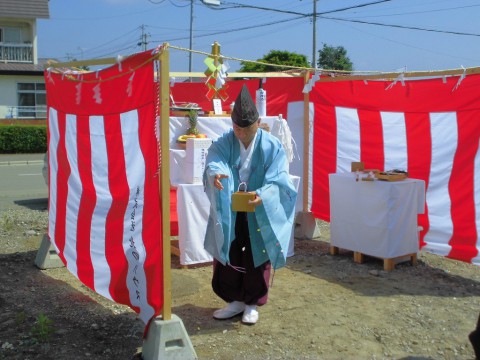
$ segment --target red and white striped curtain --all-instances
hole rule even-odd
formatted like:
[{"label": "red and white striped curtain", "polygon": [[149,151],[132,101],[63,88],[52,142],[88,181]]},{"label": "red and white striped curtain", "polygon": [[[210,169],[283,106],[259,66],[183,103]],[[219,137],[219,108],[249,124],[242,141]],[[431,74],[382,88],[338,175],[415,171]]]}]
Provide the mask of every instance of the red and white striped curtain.
[{"label": "red and white striped curtain", "polygon": [[479,247],[480,217],[480,76],[471,76],[463,78],[456,77],[398,82],[391,86],[392,82],[378,81],[317,82],[310,94],[310,99],[314,104],[313,163],[312,211],[317,218],[330,220],[328,173],[350,171],[351,161],[363,161],[366,168],[385,170],[398,169],[408,170],[410,177],[426,180],[426,213],[419,216],[419,224],[422,228],[420,245],[424,250],[444,256],[480,265]]},{"label": "red and white striped curtain", "polygon": [[163,302],[163,269],[158,177],[158,143],[155,131],[155,112],[157,93],[154,78],[152,53],[145,52],[130,57],[121,62],[101,71],[83,74],[74,72],[58,73],[47,69],[45,73],[48,119],[49,185],[49,215],[48,234],[61,259],[72,274],[94,291],[118,303],[126,304],[138,313],[140,318],[146,323],[160,312]]}]

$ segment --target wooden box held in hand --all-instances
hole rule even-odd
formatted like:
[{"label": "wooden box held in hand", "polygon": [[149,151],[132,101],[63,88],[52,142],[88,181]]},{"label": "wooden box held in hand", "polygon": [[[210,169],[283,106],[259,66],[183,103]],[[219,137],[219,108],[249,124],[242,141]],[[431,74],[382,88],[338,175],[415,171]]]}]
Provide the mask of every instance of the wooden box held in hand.
[{"label": "wooden box held in hand", "polygon": [[256,195],[253,193],[242,191],[238,191],[232,194],[232,211],[241,212],[252,212],[256,211],[254,205],[248,203],[249,200],[254,200]]}]

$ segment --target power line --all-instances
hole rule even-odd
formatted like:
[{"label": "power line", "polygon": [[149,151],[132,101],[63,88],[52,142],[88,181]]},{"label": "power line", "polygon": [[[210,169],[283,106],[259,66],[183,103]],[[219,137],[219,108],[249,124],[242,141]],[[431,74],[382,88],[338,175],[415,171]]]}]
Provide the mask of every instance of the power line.
[{"label": "power line", "polygon": [[387,2],[392,1],[390,0],[378,0],[380,1],[376,1],[368,3],[361,4],[343,8],[333,10],[329,11],[322,12],[320,13],[316,13],[318,17],[318,15],[323,15],[325,14],[339,12],[353,9],[360,8]]},{"label": "power line", "polygon": [[171,0],[168,1],[174,6],[178,8],[182,8],[185,7],[190,6],[190,0],[188,4],[184,5],[177,5]]},{"label": "power line", "polygon": [[[277,12],[287,14],[298,15],[313,16],[315,13],[303,13],[287,10],[278,9],[258,6],[244,4],[238,3],[233,3],[224,2],[223,5],[231,5],[226,7],[216,7],[211,9],[218,10],[226,10],[236,8],[248,8],[267,11]],[[370,6],[392,1],[393,0],[378,0],[372,2],[360,4],[342,8],[327,11],[318,13],[316,13],[317,15],[324,14],[339,12],[348,10]]]},{"label": "power line", "polygon": [[[322,16],[318,16],[318,17],[329,20],[349,22],[359,23],[368,25],[372,25],[390,27],[406,29],[413,30],[434,32],[468,36],[480,36],[480,34],[467,33],[444,30],[439,30],[416,27],[391,24],[387,24],[372,22],[350,19],[345,19],[333,17]],[[276,25],[281,25],[286,22],[294,21],[299,19],[306,18],[312,16],[309,14],[302,14],[293,18],[284,20],[283,19],[281,24],[277,21],[240,27],[239,28],[227,29],[220,30],[218,31],[196,36],[197,38],[210,36],[253,29],[255,28]],[[189,37],[177,37],[175,38],[169,38],[168,41],[172,41],[185,40]]]},{"label": "power line", "polygon": [[[315,12],[316,17],[329,20],[379,26],[418,31],[424,31],[429,32],[463,36],[470,36],[479,37],[480,34],[446,30],[432,29],[421,27],[400,25],[343,18],[326,16],[323,15],[384,3],[392,0],[380,0],[337,9],[319,12]],[[296,15],[289,19],[278,21],[280,20],[248,26],[243,26],[231,29],[224,29],[206,33],[202,35],[196,35],[197,38],[213,36],[233,32],[239,32],[257,28],[283,24],[289,22],[303,19],[313,17],[314,13],[305,13],[287,10],[274,9],[258,6],[252,6],[244,4],[232,3],[224,3],[228,6],[221,8],[208,6],[209,9],[218,10],[224,10],[241,7],[250,8],[266,11],[272,11],[289,15]],[[137,30],[141,27],[138,27],[133,30],[112,40],[89,49],[85,52],[92,53],[93,49],[97,53],[109,50],[100,48],[110,44],[114,41],[121,39],[125,40],[125,36]],[[168,41],[185,40],[189,37],[172,37],[168,36],[168,39],[162,39],[162,41]],[[480,6],[480,5],[473,5],[469,6],[462,6],[453,8],[432,10],[429,12],[438,11],[444,11],[453,9]],[[117,48],[117,52],[122,50],[131,48],[136,46],[126,46],[119,49],[122,45],[119,44]],[[155,2],[149,0],[152,4],[163,4],[166,0]],[[145,35],[142,35],[142,45],[147,43]],[[173,6],[180,7],[179,5],[174,4],[172,0],[168,0]],[[138,40],[134,40],[135,43],[138,47]],[[172,29],[172,31],[177,31],[180,29]],[[206,4],[199,2],[205,6]],[[151,39],[152,42],[157,42]]]},{"label": "power line", "polygon": [[131,34],[139,29],[139,27],[136,27],[136,28],[129,31],[107,42],[91,48],[89,48],[89,51],[91,51],[99,48],[106,45],[110,44],[115,41],[120,39],[124,39],[125,37],[126,36]]},{"label": "power line", "polygon": [[452,58],[478,62],[478,59],[468,58],[462,56],[458,56],[453,54],[449,52],[442,52],[436,51],[422,47],[412,45],[401,41],[393,40],[389,38],[376,34],[371,33],[354,26],[351,24],[344,24],[344,26],[348,26],[350,28],[354,29],[354,30],[368,35],[374,37],[396,44],[422,51],[429,53],[445,56]]},{"label": "power line", "polygon": [[[247,30],[257,28],[261,26],[282,25],[277,21],[273,21],[275,22],[272,22],[242,27],[234,29],[226,30],[222,30],[215,32],[210,33],[196,36],[197,38],[201,37],[214,36],[212,35],[224,34],[227,32],[233,32]],[[282,23],[293,21],[307,17],[303,15],[291,19],[283,20]],[[168,41],[185,40],[189,38],[187,37],[178,37],[176,38],[168,39]]]},{"label": "power line", "polygon": [[[430,29],[412,26],[406,26],[402,25],[373,22],[351,19],[323,16],[325,14],[349,10],[353,9],[377,4],[387,2],[392,0],[382,0],[378,1],[372,2],[357,5],[328,11],[316,12],[316,16],[328,20],[335,20],[349,22],[354,22],[363,24],[398,28],[411,30],[424,31],[457,35],[478,37],[480,34],[462,32],[445,30]],[[282,20],[282,22],[313,16],[313,13],[302,13],[290,11],[275,9],[235,3],[230,3],[236,6],[220,9],[217,10],[223,10],[240,7],[251,8],[278,12],[300,15],[292,19],[286,20]],[[212,33],[203,36],[207,36],[216,35],[220,33],[239,31],[246,30],[253,28],[273,25],[278,24],[278,21],[276,22],[267,23],[227,30],[223,30],[222,32]]]},{"label": "power line", "polygon": [[480,34],[460,32],[455,31],[441,30],[432,29],[416,27],[412,26],[408,26],[392,24],[387,24],[374,22],[370,22],[359,20],[339,18],[334,17],[318,16],[323,19],[332,20],[350,22],[372,25],[388,27],[405,29],[423,31],[439,33],[451,34],[455,35],[470,36],[480,37]]},{"label": "power line", "polygon": [[348,10],[375,5],[392,1],[390,0],[379,0],[371,2],[360,4],[319,13],[317,11],[317,0],[313,0],[313,11],[311,14],[307,14],[286,10],[249,5],[236,3],[232,3],[231,2],[232,6],[228,8],[250,8],[258,10],[270,11],[283,13],[284,14],[288,14],[312,17],[313,28],[312,29],[312,67],[315,67],[316,57],[316,21],[317,17],[321,14],[325,14],[345,11]]},{"label": "power line", "polygon": [[[419,11],[415,11],[400,13],[386,14],[374,15],[370,15],[360,16],[360,18],[382,17],[398,16],[411,15],[429,13],[446,11],[457,10],[474,7],[480,7],[480,3],[479,5],[474,5],[462,6],[446,8],[429,10]],[[359,18],[358,15],[357,18]]]}]

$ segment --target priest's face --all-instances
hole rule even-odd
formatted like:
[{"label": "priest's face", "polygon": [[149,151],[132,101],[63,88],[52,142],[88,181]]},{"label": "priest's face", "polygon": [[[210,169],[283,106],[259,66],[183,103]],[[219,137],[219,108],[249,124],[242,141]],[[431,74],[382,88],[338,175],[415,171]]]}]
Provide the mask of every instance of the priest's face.
[{"label": "priest's face", "polygon": [[234,123],[233,124],[233,129],[234,133],[238,140],[242,142],[246,148],[247,148],[255,136],[256,133],[258,129],[260,121],[260,119],[257,119],[259,120],[255,122],[251,125],[247,127],[240,127]]}]

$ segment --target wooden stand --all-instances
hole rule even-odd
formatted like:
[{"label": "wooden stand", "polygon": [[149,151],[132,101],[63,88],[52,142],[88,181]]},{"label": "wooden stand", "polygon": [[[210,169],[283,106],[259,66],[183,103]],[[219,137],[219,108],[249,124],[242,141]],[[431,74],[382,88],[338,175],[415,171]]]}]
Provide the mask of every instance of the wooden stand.
[{"label": "wooden stand", "polygon": [[180,255],[180,251],[179,247],[178,240],[171,240],[171,253],[176,256],[179,257]]},{"label": "wooden stand", "polygon": [[[171,240],[171,254],[176,255],[174,256],[180,257],[179,241],[177,240]],[[188,265],[181,265],[179,266],[183,269],[187,269],[188,267]]]},{"label": "wooden stand", "polygon": [[226,112],[227,111],[222,111],[222,114],[215,114],[214,111],[209,111],[208,116],[211,117],[226,117],[230,116],[230,113]]},{"label": "wooden stand", "polygon": [[[397,257],[391,258],[381,258],[384,263],[384,271],[390,271],[394,270],[396,264],[407,261],[410,261],[411,265],[416,265],[417,261],[417,253],[412,253],[414,254],[409,254]],[[364,256],[368,256],[360,252],[353,252],[354,256],[354,262],[360,264],[364,262]],[[331,255],[339,255],[339,248],[334,246],[330,246],[330,251],[329,251]]]}]

